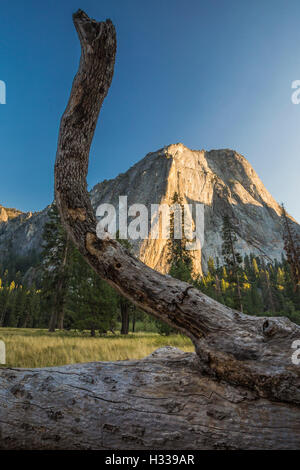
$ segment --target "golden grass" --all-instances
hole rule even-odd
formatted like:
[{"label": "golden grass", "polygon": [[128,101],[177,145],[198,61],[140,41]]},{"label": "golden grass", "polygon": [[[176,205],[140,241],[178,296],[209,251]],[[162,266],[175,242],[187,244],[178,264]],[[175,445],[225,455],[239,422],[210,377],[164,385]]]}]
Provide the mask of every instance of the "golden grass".
[{"label": "golden grass", "polygon": [[185,351],[194,351],[193,345],[189,339],[181,335],[161,336],[155,333],[148,333],[148,332],[129,334],[128,336],[112,335],[105,337],[90,337],[81,335],[74,332],[60,332],[50,333],[46,330],[32,329],[0,328],[0,340],[5,341],[6,347],[6,356],[7,366],[12,367],[26,367],[30,368],[65,365],[65,364],[80,363],[98,361],[112,361],[143,358],[158,348],[168,345],[177,347]]}]

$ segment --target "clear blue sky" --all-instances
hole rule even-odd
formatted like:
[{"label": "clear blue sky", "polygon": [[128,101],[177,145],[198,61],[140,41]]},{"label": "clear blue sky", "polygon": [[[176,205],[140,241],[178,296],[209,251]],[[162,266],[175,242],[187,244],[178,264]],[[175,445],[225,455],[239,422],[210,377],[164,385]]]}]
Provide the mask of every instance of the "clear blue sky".
[{"label": "clear blue sky", "polygon": [[231,148],[240,152],[250,161],[268,189],[279,202],[284,201],[290,213],[300,221],[299,193],[300,107],[291,103],[291,82],[300,78],[300,0],[295,0],[80,0],[12,0],[1,3],[0,28],[0,78],[7,84],[7,105],[0,105],[1,172],[0,203],[23,210],[40,210],[53,199],[53,172],[59,121],[67,101],[73,77],[79,62],[80,48],[70,15],[80,7],[97,20],[111,18],[117,28],[118,50],[113,83],[103,108],[92,148],[89,178],[89,187],[106,178],[111,178],[123,172],[149,152],[171,143],[182,142],[193,149]]}]

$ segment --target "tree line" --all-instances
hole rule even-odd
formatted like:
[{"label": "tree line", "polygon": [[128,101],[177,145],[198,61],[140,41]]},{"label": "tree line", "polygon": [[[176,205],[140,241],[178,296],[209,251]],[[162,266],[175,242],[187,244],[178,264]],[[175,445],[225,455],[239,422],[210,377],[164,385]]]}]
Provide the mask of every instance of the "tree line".
[{"label": "tree line", "polygon": [[[130,326],[134,333],[136,321],[149,322],[149,317],[120,295],[96,274],[84,260],[63,229],[55,203],[49,209],[49,219],[45,226],[43,236],[43,250],[41,259],[34,253],[30,253],[27,259],[15,259],[10,251],[6,261],[0,268],[0,326],[29,328],[48,328],[52,333],[56,329],[68,329],[89,330],[91,335],[113,333],[119,328],[122,334],[128,334]],[[247,314],[272,316],[284,315],[300,325],[300,245],[299,238],[286,213],[282,206],[282,220],[285,255],[280,261],[272,261],[262,256],[249,255],[242,258],[237,248],[237,236],[236,229],[229,216],[224,216],[222,231],[222,263],[217,259],[209,258],[207,272],[201,276],[193,272],[193,253],[186,248],[186,240],[184,235],[176,240],[174,233],[174,213],[171,218],[170,229],[171,235],[168,241],[169,274],[176,278],[188,282],[209,296],[230,307]],[[157,320],[151,320],[155,329],[160,333],[168,335],[173,331],[169,326]],[[24,270],[33,265],[35,282],[27,286],[24,280]],[[175,192],[172,202],[182,210],[182,223],[184,222],[182,198]],[[129,249],[129,241],[119,240]]]}]

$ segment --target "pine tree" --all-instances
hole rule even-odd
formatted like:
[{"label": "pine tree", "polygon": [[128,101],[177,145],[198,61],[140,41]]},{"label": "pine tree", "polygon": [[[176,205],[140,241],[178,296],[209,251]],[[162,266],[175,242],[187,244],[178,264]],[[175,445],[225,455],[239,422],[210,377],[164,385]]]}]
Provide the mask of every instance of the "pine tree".
[{"label": "pine tree", "polygon": [[16,297],[15,306],[13,314],[15,319],[16,327],[21,328],[24,324],[26,315],[27,301],[27,291],[25,287],[21,285],[19,285],[16,289]]},{"label": "pine tree", "polygon": [[283,233],[284,245],[284,249],[286,254],[287,260],[290,266],[292,275],[292,279],[295,291],[299,288],[300,284],[300,238],[293,227],[289,218],[286,213],[284,205],[282,203],[282,211],[283,227],[284,231]]},{"label": "pine tree", "polygon": [[[168,241],[168,259],[170,264],[169,275],[178,279],[189,283],[193,283],[193,258],[190,250],[187,249],[187,240],[184,233],[184,208],[182,198],[175,192],[172,199],[172,205],[175,205],[176,210],[171,213],[170,228],[170,237]],[[180,234],[175,234],[175,225],[177,216],[181,222],[181,227]]]},{"label": "pine tree", "polygon": [[3,276],[1,280],[1,289],[0,294],[1,292],[0,299],[0,327],[4,326],[6,323],[6,318],[8,310],[9,298],[9,294],[10,292],[8,286],[8,273],[7,269],[3,271]]},{"label": "pine tree", "polygon": [[53,332],[56,328],[63,329],[66,296],[67,296],[69,274],[68,265],[68,258],[71,246],[70,241],[61,224],[59,214],[55,202],[51,206],[48,213],[49,220],[45,225],[43,236],[44,244],[43,242],[42,283],[42,293],[44,301],[44,308],[50,313],[49,327],[49,331]]},{"label": "pine tree", "polygon": [[274,313],[276,309],[275,307],[275,303],[272,285],[271,286],[270,273],[270,265],[267,269],[263,260],[260,276],[261,276],[261,282],[265,296],[264,307],[265,310]]},{"label": "pine tree", "polygon": [[[175,192],[172,199],[172,204],[175,209],[171,214],[170,219],[170,237],[167,244],[168,252],[168,260],[170,264],[169,273],[172,277],[186,282],[192,284],[196,283],[197,281],[193,279],[193,258],[190,250],[187,249],[187,240],[184,231],[184,208],[182,198]],[[155,323],[159,334],[168,335],[172,334],[177,332],[167,324],[158,320]],[[180,233],[176,233],[175,227],[179,230]],[[181,224],[181,228],[179,226],[178,220]],[[175,225],[177,223],[177,228]]]},{"label": "pine tree", "polygon": [[[120,333],[123,335],[128,335],[129,331],[130,319],[130,312],[134,312],[135,310],[135,306],[127,299],[123,296],[119,294],[119,304],[121,320],[121,328]],[[117,231],[116,238],[121,245],[124,246],[129,252],[133,251],[131,245],[128,240],[119,238],[119,231]]]},{"label": "pine tree", "polygon": [[212,257],[209,257],[208,264],[208,272],[209,272],[213,275],[215,275],[216,271],[214,261]]},{"label": "pine tree", "polygon": [[104,334],[109,330],[113,331],[116,325],[117,305],[118,307],[117,295],[113,289],[104,281],[99,278],[99,277],[86,262],[76,248],[72,252],[70,284],[67,301],[68,312],[72,312],[72,319],[74,327],[83,330],[89,330],[92,337],[96,336],[96,329],[100,334]]},{"label": "pine tree", "polygon": [[223,240],[222,249],[222,254],[224,258],[225,264],[227,271],[230,276],[230,281],[236,285],[235,292],[236,294],[234,300],[235,308],[236,308],[243,312],[243,307],[241,290],[240,279],[240,275],[242,259],[241,255],[237,252],[236,247],[237,237],[229,216],[225,215],[223,219],[222,236]]}]

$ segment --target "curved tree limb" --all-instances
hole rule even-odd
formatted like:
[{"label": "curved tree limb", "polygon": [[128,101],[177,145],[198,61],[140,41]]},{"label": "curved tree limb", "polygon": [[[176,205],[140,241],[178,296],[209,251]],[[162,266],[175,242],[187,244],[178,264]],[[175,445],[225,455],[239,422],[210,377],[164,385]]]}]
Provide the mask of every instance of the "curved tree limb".
[{"label": "curved tree limb", "polygon": [[96,235],[96,219],[92,209],[86,183],[90,147],[101,106],[110,86],[113,74],[116,49],[116,36],[114,27],[110,20],[99,24],[80,10],[72,17],[80,40],[82,53],[78,72],[74,80],[69,102],[61,121],[55,170],[55,196],[63,225],[85,258],[97,273],[123,295],[147,312],[171,325],[192,339],[199,359],[198,366],[200,371],[227,382],[248,388],[261,397],[300,404],[300,366],[294,365],[291,360],[293,339],[300,338],[300,327],[285,318],[258,318],[239,313],[218,303],[187,284],[154,271],[135,258],[115,240],[99,240]]}]

